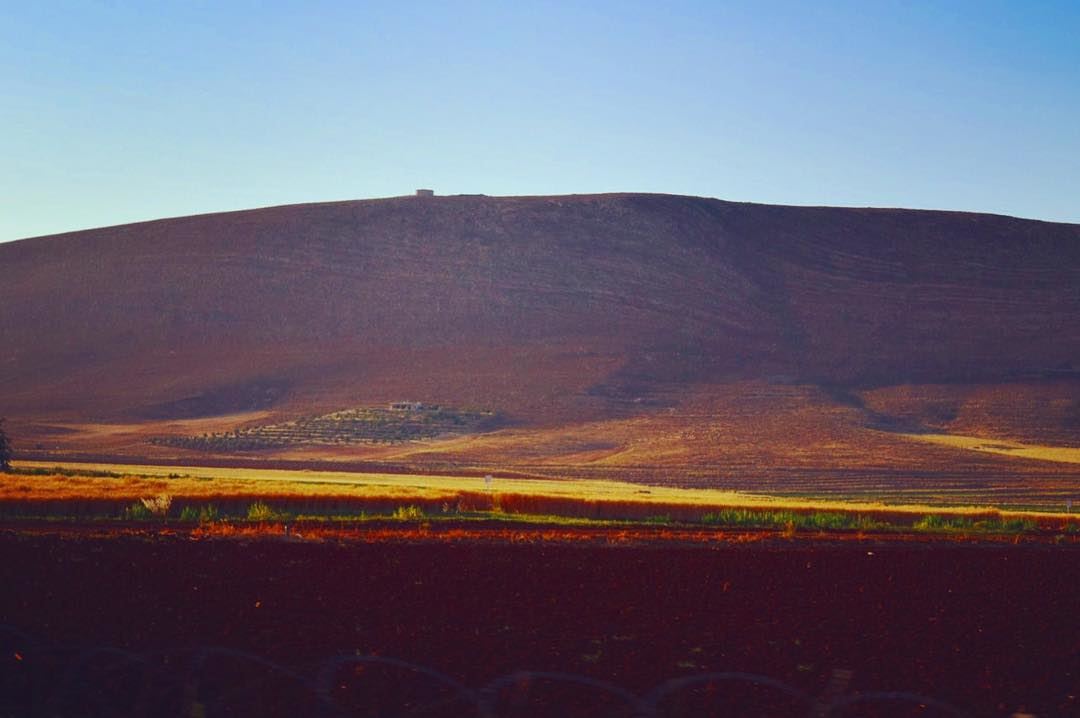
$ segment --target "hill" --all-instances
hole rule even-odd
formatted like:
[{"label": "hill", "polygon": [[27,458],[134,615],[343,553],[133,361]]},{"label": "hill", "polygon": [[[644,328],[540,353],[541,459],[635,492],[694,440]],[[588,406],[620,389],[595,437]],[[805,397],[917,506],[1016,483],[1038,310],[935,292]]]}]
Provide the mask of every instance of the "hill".
[{"label": "hill", "polygon": [[1032,486],[1075,488],[1080,465],[921,441],[919,435],[953,434],[995,441],[1080,448],[1080,226],[956,212],[767,206],[669,195],[614,194],[546,197],[409,197],[281,207],[153,221],[0,244],[0,407],[20,448],[45,455],[95,454],[205,460],[207,452],[160,438],[226,434],[413,400],[459,412],[491,412],[483,431],[420,436],[390,443],[360,439],[236,450],[258,460],[346,460],[564,475],[604,474],[776,490],[812,483],[819,493],[846,476],[933,489],[1005,477],[1020,494]]}]

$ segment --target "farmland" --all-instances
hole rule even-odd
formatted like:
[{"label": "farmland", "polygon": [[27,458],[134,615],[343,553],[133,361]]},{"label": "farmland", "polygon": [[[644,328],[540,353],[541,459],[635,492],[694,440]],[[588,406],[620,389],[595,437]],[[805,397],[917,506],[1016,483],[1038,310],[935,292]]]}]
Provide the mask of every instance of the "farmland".
[{"label": "farmland", "polygon": [[1070,464],[1080,464],[1080,447],[1035,445],[1006,440],[947,434],[916,434],[910,435],[912,439],[940,445],[957,447],[972,451],[982,452]]},{"label": "farmland", "polygon": [[168,496],[172,518],[195,517],[211,512],[216,518],[246,519],[255,504],[265,506],[265,517],[309,521],[358,521],[406,515],[414,519],[457,522],[495,519],[534,523],[574,520],[771,529],[892,531],[913,529],[933,533],[1020,533],[1040,530],[1060,533],[1063,540],[1080,535],[1080,513],[1003,509],[998,507],[785,498],[728,491],[640,485],[606,480],[561,480],[496,477],[383,474],[231,468],[96,464],[53,466],[18,461],[15,473],[0,483],[0,515],[12,519],[27,518],[114,519],[132,515],[132,507],[151,497]]},{"label": "farmland", "polygon": [[[820,387],[745,380],[718,386],[697,386],[666,397],[667,407],[638,406],[632,415],[530,425],[514,414],[441,405],[438,410],[394,411],[373,403],[326,413],[282,417],[266,410],[196,419],[131,421],[126,423],[51,422],[47,424],[9,424],[20,455],[44,465],[78,462],[180,466],[229,466],[255,469],[378,474],[458,475],[614,481],[650,487],[697,488],[804,499],[1062,510],[1068,500],[1079,501],[1080,471],[1075,448],[1064,433],[1021,441],[1011,437],[1024,434],[1013,425],[996,423],[992,434],[970,425],[997,410],[996,405],[959,409],[967,434],[944,433],[942,429],[911,431],[909,425],[929,410],[922,405],[941,396],[942,390],[902,402],[892,395],[866,392],[868,408],[858,408],[856,398],[841,407]],[[1015,386],[994,396],[1017,404],[1071,394],[1069,386],[1036,395],[1031,387]]]},{"label": "farmland", "polygon": [[[611,481],[165,465],[71,464],[61,466],[21,461],[0,480],[0,560],[10,576],[0,597],[0,647],[17,660],[0,662],[0,709],[14,715],[63,714],[70,709],[171,711],[178,715],[292,716],[318,713],[471,716],[517,716],[631,715],[629,706],[652,698],[646,716],[760,715],[804,717],[810,706],[863,702],[873,711],[875,694],[901,695],[924,716],[946,716],[945,705],[993,716],[1024,707],[1061,716],[1076,708],[1075,679],[1080,672],[1069,626],[1078,596],[1074,575],[1080,559],[1080,516],[1061,512],[790,498]],[[717,673],[762,676],[785,689],[771,692],[758,678],[716,681]],[[449,697],[438,685],[465,686]],[[841,691],[829,693],[838,676],[846,676]]]},{"label": "farmland", "polygon": [[[1070,716],[1077,709],[1075,625],[1077,549],[1067,546],[859,541],[657,542],[517,542],[512,530],[489,542],[442,540],[435,534],[399,534],[371,542],[353,538],[253,540],[251,535],[191,537],[156,528],[109,534],[83,529],[0,531],[0,563],[9,568],[0,613],[18,632],[3,632],[5,690],[0,705],[13,714],[32,715],[35,706],[114,709],[152,699],[156,710],[191,716],[197,702],[208,715],[317,715],[320,696],[350,716],[393,704],[400,715],[431,687],[427,677],[385,664],[329,663],[332,657],[401,659],[477,689],[517,670],[556,672],[614,685],[640,696],[664,681],[720,671],[770,676],[813,698],[822,694],[835,670],[851,671],[847,696],[876,691],[903,691],[936,699],[980,716],[1005,716],[1023,707],[1039,715]],[[733,682],[684,691],[661,715],[808,715],[807,705]],[[622,715],[587,685],[516,681],[496,715]],[[333,693],[317,693],[321,672],[337,664]],[[438,715],[473,716],[473,711],[454,704]],[[932,709],[887,715],[950,716]]]}]

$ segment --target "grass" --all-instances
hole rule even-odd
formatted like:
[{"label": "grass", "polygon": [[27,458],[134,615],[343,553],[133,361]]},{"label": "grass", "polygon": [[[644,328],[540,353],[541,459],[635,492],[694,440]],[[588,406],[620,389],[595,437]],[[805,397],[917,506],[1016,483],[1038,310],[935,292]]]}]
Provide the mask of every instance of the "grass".
[{"label": "grass", "polygon": [[[946,516],[938,515],[927,515],[916,521],[913,525],[914,530],[939,533],[956,532],[1013,533],[1024,533],[1038,530],[1038,525],[1035,521],[1028,519],[1012,519],[992,518],[977,520],[967,517]],[[1066,526],[1064,530],[1069,530],[1070,526]]]},{"label": "grass", "polygon": [[290,518],[290,514],[287,512],[276,510],[263,501],[256,501],[248,507],[245,518],[249,521],[262,522],[268,521],[283,520]]},{"label": "grass", "polygon": [[[696,489],[592,479],[495,478],[490,490],[481,477],[261,469],[102,464],[67,464],[63,474],[43,476],[32,482],[0,482],[0,499],[88,499],[135,498],[164,491],[179,497],[214,500],[219,497],[303,499],[346,498],[361,500],[384,500],[421,505],[455,502],[461,497],[498,496],[509,513],[566,513],[546,508],[561,501],[578,511],[593,510],[595,517],[604,518],[613,511],[632,512],[638,517],[668,513],[677,519],[696,513],[723,508],[876,513],[884,511],[918,515],[941,512],[976,515],[994,509],[985,505],[945,506],[940,502],[911,502],[900,499],[847,501],[799,496],[779,497],[713,489]],[[1023,513],[1028,516],[1063,517],[1068,515],[1056,511],[1020,512],[1002,509],[1002,513]],[[97,481],[89,474],[106,472],[120,480]],[[18,467],[49,468],[49,463],[17,462]],[[169,479],[182,470],[184,476]]]},{"label": "grass", "polygon": [[1033,459],[1072,464],[1080,464],[1080,448],[1029,444],[1008,440],[983,438],[979,437],[949,434],[904,434],[905,438],[949,447],[1026,459]]},{"label": "grass", "polygon": [[85,467],[65,467],[62,473],[34,474],[34,480],[0,481],[0,517],[48,516],[93,519],[112,516],[135,520],[148,518],[138,506],[146,496],[170,495],[177,505],[162,515],[188,522],[296,520],[376,520],[417,521],[447,520],[537,522],[600,526],[631,523],[659,526],[687,526],[794,531],[913,531],[925,533],[1020,533],[1043,529],[1072,534],[1080,531],[1080,513],[1020,512],[987,508],[785,499],[712,490],[698,490],[603,481],[572,481],[496,478],[489,489],[484,478],[184,467],[187,476],[174,478],[178,467],[137,467],[144,477],[125,473],[120,465],[92,465]]},{"label": "grass", "polygon": [[391,517],[396,520],[410,521],[417,520],[423,520],[426,516],[425,512],[420,507],[413,505],[408,506],[399,507],[392,513]]},{"label": "grass", "polygon": [[121,516],[124,520],[133,521],[137,521],[150,520],[154,517],[150,510],[140,502],[136,502],[124,508]]},{"label": "grass", "polygon": [[[890,520],[853,513],[825,512],[809,512],[727,509],[706,513],[695,519],[677,520],[666,514],[650,515],[636,518],[604,519],[541,513],[508,513],[500,509],[462,511],[445,505],[437,510],[429,510],[414,504],[400,505],[388,510],[315,513],[293,513],[279,503],[272,505],[264,501],[256,501],[233,511],[223,511],[215,504],[188,504],[179,511],[179,521],[208,526],[217,523],[260,523],[283,522],[350,525],[381,522],[454,523],[535,525],[567,527],[610,528],[645,526],[663,528],[702,528],[780,531],[787,537],[800,532],[842,532],[915,533],[933,535],[1017,535],[1037,532],[1043,528],[1034,520],[928,514],[919,517],[895,516]],[[155,512],[140,500],[123,507],[119,520],[137,522],[167,519],[167,515]],[[60,514],[7,517],[40,520],[116,520],[116,515],[99,514],[76,517]],[[1061,539],[1080,532],[1080,521],[1054,527]]]},{"label": "grass", "polygon": [[210,523],[219,519],[220,515],[218,508],[213,504],[209,504],[204,506],[198,506],[192,505],[184,506],[179,517],[181,521],[187,522]]},{"label": "grass", "polygon": [[702,518],[703,523],[720,526],[747,528],[775,528],[811,530],[880,530],[901,525],[893,524],[858,513],[822,512],[769,511],[738,509],[726,509],[718,512],[706,513]]},{"label": "grass", "polygon": [[912,525],[915,530],[935,532],[967,531],[974,529],[974,523],[970,518],[963,517],[932,515],[928,515],[919,519]]}]

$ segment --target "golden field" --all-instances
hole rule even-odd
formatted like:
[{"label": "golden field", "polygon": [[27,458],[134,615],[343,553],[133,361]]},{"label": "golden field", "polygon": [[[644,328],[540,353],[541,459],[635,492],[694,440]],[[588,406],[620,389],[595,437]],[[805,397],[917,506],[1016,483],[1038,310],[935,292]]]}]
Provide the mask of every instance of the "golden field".
[{"label": "golden field", "polygon": [[1071,464],[1080,464],[1080,448],[1074,447],[1035,445],[1000,439],[989,439],[981,437],[946,434],[909,434],[908,438],[915,440],[943,446],[959,448],[967,450],[1022,458]]},{"label": "golden field", "polygon": [[102,464],[53,464],[23,461],[15,463],[15,469],[53,473],[13,474],[0,478],[0,504],[32,506],[68,506],[85,513],[87,505],[119,507],[154,495],[169,494],[179,506],[210,503],[240,506],[253,501],[266,501],[287,506],[292,512],[348,513],[416,506],[429,510],[499,511],[571,517],[639,519],[662,515],[674,520],[698,520],[708,513],[723,510],[853,514],[873,518],[910,520],[928,515],[1002,519],[1028,519],[1054,526],[1080,522],[1080,516],[1060,512],[1004,510],[990,506],[947,506],[928,504],[786,498],[731,491],[645,485],[607,480],[573,480],[477,477],[327,471]]}]

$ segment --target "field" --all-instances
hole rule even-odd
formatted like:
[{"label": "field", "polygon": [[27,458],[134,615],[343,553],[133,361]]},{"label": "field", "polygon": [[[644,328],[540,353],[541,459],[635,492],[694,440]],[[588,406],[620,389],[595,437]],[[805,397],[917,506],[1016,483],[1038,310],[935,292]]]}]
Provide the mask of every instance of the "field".
[{"label": "field", "polygon": [[[486,474],[556,480],[607,480],[651,487],[704,488],[801,499],[996,507],[1020,510],[1063,511],[1068,501],[1080,501],[1080,463],[1068,429],[1072,415],[1051,416],[1052,428],[1039,424],[1028,404],[1072,403],[1080,383],[1008,386],[987,399],[968,386],[972,399],[955,387],[912,388],[906,393],[873,390],[856,395],[814,386],[755,381],[678,388],[652,398],[658,405],[634,404],[612,418],[581,416],[531,424],[527,417],[460,409],[393,411],[383,405],[301,416],[264,411],[200,419],[131,421],[127,423],[50,422],[9,425],[20,456],[49,465],[77,461],[181,466],[190,465],[347,472],[482,476]],[[955,425],[930,420],[935,414],[956,415]]]},{"label": "field", "polygon": [[1080,464],[1080,448],[1074,447],[1034,445],[999,439],[987,439],[978,437],[943,434],[916,434],[909,437],[913,439],[946,446],[952,446],[975,451],[1071,464]]},{"label": "field", "polygon": [[[1075,716],[1080,662],[1075,609],[1080,602],[1077,547],[999,544],[845,542],[768,540],[755,542],[513,543],[511,533],[492,541],[447,541],[431,536],[389,541],[203,539],[152,529],[104,536],[94,530],[0,531],[0,564],[7,568],[0,613],[9,627],[0,629],[0,713],[7,715],[182,715],[186,716],[409,715],[472,717],[477,696],[486,696],[496,716],[630,716],[635,699],[674,679],[648,716],[808,716],[812,705],[864,700],[823,715],[953,716],[928,700],[874,702],[872,692],[900,692],[928,697],[978,716],[1006,716],[1023,709],[1040,716]],[[769,684],[691,677],[732,672],[765,676],[790,688],[785,694]]]},{"label": "field", "polygon": [[7,573],[0,611],[0,716],[440,716],[446,718],[796,716],[1009,716],[1014,710],[1062,716],[1076,712],[1080,659],[1075,608],[1080,600],[1080,514],[999,507],[811,499],[605,480],[197,466],[19,461],[0,481],[0,563]]},{"label": "field", "polygon": [[[486,476],[452,476],[141,465],[89,464],[53,466],[17,461],[16,472],[0,483],[0,517],[89,519],[148,518],[192,520],[207,519],[358,520],[399,517],[451,521],[492,519],[550,523],[573,520],[667,524],[702,524],[723,527],[877,531],[917,529],[927,531],[964,530],[979,533],[1015,533],[1039,531],[1061,534],[1061,541],[1080,535],[1080,513],[1005,510],[991,506],[960,506],[782,498],[728,491],[651,486],[606,480],[561,480]],[[156,512],[141,506],[155,497],[168,497],[168,510]]]},{"label": "field", "polygon": [[[1062,510],[1080,485],[1080,465],[1074,460],[1080,434],[1080,297],[1061,288],[1080,284],[1080,227],[966,213],[772,206],[668,195],[612,194],[547,197],[405,197],[294,206],[171,219],[0,245],[0,263],[20,280],[0,286],[0,332],[11,349],[0,363],[0,401],[18,457],[56,463],[88,459],[167,465],[235,465],[436,475],[489,473],[553,479],[598,479],[808,499]],[[395,412],[393,404],[440,408]]]}]

